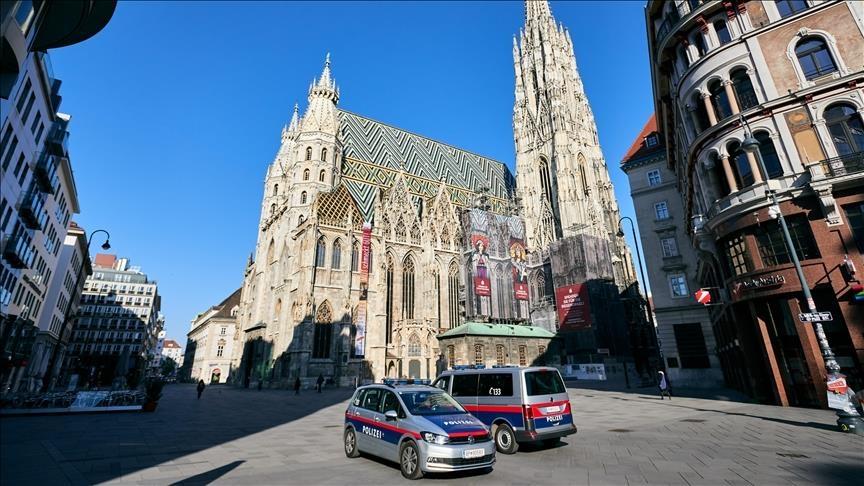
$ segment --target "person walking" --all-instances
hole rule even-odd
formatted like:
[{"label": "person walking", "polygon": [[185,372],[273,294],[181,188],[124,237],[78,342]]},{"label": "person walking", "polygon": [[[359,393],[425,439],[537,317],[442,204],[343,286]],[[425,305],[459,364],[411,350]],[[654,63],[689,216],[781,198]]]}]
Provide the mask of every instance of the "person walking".
[{"label": "person walking", "polygon": [[324,381],[323,373],[320,373],[318,378],[316,382],[317,386],[317,392],[321,394],[323,386],[325,379]]},{"label": "person walking", "polygon": [[658,388],[659,386],[661,400],[663,400],[664,396],[669,398],[671,402],[671,396],[669,383],[664,372],[662,371],[658,371],[658,375],[659,381]]},{"label": "person walking", "polygon": [[198,383],[197,388],[197,398],[200,400],[202,394],[205,388],[205,383],[202,378]]},{"label": "person walking", "polygon": [[299,375],[295,380],[293,388],[294,388],[295,394],[295,395],[299,395],[299,394],[301,387],[301,381],[299,377]]}]

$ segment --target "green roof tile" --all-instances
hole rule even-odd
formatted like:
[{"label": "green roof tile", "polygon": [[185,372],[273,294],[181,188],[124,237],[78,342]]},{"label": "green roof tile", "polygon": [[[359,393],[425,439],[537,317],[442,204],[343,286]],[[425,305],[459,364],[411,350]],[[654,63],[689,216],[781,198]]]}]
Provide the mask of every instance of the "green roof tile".
[{"label": "green roof tile", "polygon": [[522,325],[497,324],[478,322],[467,322],[438,336],[439,338],[447,338],[470,335],[481,336],[516,337],[533,338],[545,338],[550,339],[556,336],[547,330],[539,327]]}]

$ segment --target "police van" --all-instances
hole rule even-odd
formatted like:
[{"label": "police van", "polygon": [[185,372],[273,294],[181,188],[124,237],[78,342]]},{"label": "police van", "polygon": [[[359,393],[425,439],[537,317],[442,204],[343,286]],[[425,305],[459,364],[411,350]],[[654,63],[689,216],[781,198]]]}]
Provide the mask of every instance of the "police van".
[{"label": "police van", "polygon": [[518,451],[519,443],[540,441],[549,446],[559,442],[561,437],[576,433],[577,429],[573,421],[570,400],[558,369],[550,367],[539,367],[493,366],[490,370],[479,364],[478,366],[457,366],[442,373],[432,385],[448,392],[466,409],[490,428],[498,451],[505,454],[512,454]]},{"label": "police van", "polygon": [[374,384],[358,388],[352,398],[346,411],[343,437],[345,454],[351,459],[363,452],[399,463],[402,475],[409,479],[418,479],[428,472],[443,472],[489,468],[495,463],[495,448],[489,429],[479,420],[468,412],[445,391],[428,385],[404,381],[385,380],[383,384]]}]

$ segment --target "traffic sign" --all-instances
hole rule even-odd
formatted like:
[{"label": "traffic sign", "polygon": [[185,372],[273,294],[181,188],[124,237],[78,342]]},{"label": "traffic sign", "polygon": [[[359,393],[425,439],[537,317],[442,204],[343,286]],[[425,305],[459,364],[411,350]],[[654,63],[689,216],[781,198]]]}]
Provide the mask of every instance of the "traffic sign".
[{"label": "traffic sign", "polygon": [[833,320],[832,314],[829,312],[820,312],[816,311],[818,312],[799,313],[799,320],[802,322],[827,322]]},{"label": "traffic sign", "polygon": [[705,305],[709,304],[711,301],[711,296],[709,291],[704,289],[700,288],[694,295],[698,303]]}]

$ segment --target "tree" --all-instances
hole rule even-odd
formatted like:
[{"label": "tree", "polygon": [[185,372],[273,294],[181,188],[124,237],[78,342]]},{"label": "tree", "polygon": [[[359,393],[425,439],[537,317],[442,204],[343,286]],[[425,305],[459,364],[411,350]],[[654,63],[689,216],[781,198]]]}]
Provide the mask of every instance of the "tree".
[{"label": "tree", "polygon": [[163,377],[168,377],[174,375],[178,366],[176,362],[173,358],[165,356],[163,360],[161,366],[161,373]]}]

